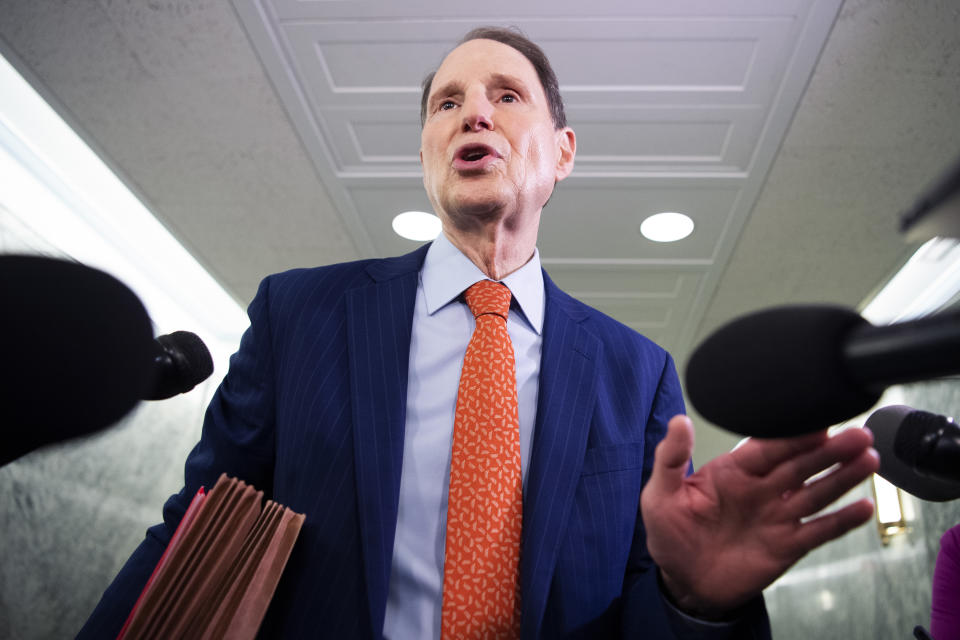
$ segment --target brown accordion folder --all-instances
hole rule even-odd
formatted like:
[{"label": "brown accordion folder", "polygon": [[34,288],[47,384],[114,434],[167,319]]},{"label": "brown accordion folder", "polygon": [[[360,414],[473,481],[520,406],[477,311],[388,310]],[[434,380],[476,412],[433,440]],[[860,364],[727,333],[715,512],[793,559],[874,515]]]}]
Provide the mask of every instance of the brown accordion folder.
[{"label": "brown accordion folder", "polygon": [[222,474],[208,495],[200,487],[117,638],[125,640],[182,638],[187,639],[251,639],[255,637],[297,537],[305,516],[269,500],[262,508],[263,493],[241,481]]}]

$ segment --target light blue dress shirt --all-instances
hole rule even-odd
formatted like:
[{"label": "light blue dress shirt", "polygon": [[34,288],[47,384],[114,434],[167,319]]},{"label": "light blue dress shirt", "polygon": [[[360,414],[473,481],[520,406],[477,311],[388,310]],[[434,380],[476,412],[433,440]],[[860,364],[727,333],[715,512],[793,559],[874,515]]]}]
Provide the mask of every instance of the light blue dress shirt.
[{"label": "light blue dress shirt", "polygon": [[[429,247],[419,279],[411,339],[405,433],[397,523],[383,635],[392,640],[440,638],[440,629],[447,501],[456,397],[464,355],[476,321],[460,294],[471,285],[487,277],[442,234]],[[513,298],[507,324],[516,359],[522,474],[525,482],[533,436],[539,381],[544,311],[544,287],[539,255],[536,250],[530,261],[501,281],[511,290]]]}]

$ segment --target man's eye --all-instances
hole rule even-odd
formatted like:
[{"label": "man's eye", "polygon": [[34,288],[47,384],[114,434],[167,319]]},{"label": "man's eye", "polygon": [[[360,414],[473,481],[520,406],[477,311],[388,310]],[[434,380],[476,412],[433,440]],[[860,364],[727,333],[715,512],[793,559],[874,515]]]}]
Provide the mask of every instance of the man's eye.
[{"label": "man's eye", "polygon": [[456,106],[455,103],[449,100],[445,100],[439,104],[438,110],[448,110],[453,108]]},{"label": "man's eye", "polygon": [[516,102],[517,100],[516,96],[512,94],[506,94],[502,96],[501,101],[506,102]]}]

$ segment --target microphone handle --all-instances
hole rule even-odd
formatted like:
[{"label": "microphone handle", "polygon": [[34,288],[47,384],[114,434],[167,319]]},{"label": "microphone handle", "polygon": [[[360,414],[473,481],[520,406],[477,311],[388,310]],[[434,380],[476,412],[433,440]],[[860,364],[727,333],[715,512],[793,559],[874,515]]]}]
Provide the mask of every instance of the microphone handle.
[{"label": "microphone handle", "polygon": [[913,633],[914,637],[918,640],[935,640],[925,628],[920,625],[914,627]]},{"label": "microphone handle", "polygon": [[891,385],[926,380],[960,373],[960,310],[931,316],[916,320],[884,326],[874,326],[866,322],[851,329],[844,339],[842,357],[849,375],[861,387],[878,392]]}]

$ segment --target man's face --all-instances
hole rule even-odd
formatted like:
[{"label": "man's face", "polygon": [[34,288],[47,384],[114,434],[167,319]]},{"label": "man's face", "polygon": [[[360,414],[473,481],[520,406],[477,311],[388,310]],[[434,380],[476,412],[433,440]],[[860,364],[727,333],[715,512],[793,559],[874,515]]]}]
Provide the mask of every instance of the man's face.
[{"label": "man's face", "polygon": [[491,217],[509,216],[516,220],[538,222],[540,211],[552,192],[555,182],[564,178],[572,171],[575,142],[572,129],[555,130],[545,94],[534,67],[521,53],[509,46],[492,40],[480,39],[466,42],[450,53],[439,68],[432,82],[422,136],[420,155],[424,173],[424,185],[434,208],[445,224],[461,225]]}]

